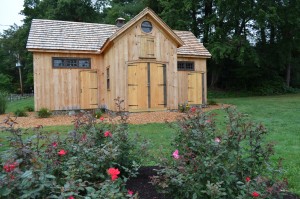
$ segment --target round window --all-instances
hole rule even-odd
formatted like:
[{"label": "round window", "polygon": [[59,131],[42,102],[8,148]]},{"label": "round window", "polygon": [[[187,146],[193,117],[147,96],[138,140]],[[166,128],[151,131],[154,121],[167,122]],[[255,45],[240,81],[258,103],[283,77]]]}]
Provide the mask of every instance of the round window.
[{"label": "round window", "polygon": [[141,25],[141,27],[143,31],[143,32],[147,33],[151,32],[153,27],[152,26],[151,22],[147,21],[143,21]]}]

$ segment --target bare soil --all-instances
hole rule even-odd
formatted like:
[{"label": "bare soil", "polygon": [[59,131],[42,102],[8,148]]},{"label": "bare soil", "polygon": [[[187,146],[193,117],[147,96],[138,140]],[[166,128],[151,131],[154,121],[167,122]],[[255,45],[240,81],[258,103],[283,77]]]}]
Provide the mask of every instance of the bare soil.
[{"label": "bare soil", "polygon": [[[171,199],[173,198],[163,193],[159,193],[156,189],[155,186],[150,183],[151,181],[151,177],[157,175],[155,170],[159,169],[159,167],[153,166],[150,166],[146,167],[141,167],[138,172],[139,172],[138,176],[135,178],[130,179],[126,184],[126,188],[134,192],[134,193],[138,193],[138,195],[140,199]],[[300,199],[299,197],[291,193],[288,193],[288,192],[284,194],[282,199]],[[280,199],[278,198],[273,198],[276,199]]]},{"label": "bare soil", "polygon": [[[46,126],[50,126],[71,125],[75,118],[74,116],[64,115],[53,115],[48,118],[38,118],[35,112],[28,112],[28,117],[18,117],[16,120],[17,124],[14,125],[14,127],[19,128],[24,128],[35,127],[39,125]],[[133,124],[159,123],[169,122],[176,121],[180,117],[184,116],[184,113],[169,111],[160,111],[158,112],[149,112],[131,113],[129,114],[128,123]],[[206,108],[202,108],[202,111],[208,111],[216,109],[219,109],[223,107],[227,107],[230,105],[223,105],[220,104],[216,105],[212,105]],[[0,115],[0,124],[9,116],[14,119],[13,112],[8,114]],[[107,122],[109,118],[104,116]]]}]

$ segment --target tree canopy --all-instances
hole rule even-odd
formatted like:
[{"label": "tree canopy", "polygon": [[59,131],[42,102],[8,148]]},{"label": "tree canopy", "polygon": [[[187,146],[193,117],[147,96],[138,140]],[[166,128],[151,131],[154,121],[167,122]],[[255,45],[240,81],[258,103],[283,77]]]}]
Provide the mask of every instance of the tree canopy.
[{"label": "tree canopy", "polygon": [[[261,94],[268,94],[284,92],[300,86],[300,1],[296,0],[203,0],[83,0],[24,0],[24,7],[21,13],[25,16],[24,23],[21,27],[13,26],[3,32],[0,38],[0,89],[5,89],[14,92],[18,92],[18,73],[15,67],[16,55],[19,55],[24,75],[25,89],[27,93],[33,86],[32,55],[26,51],[26,43],[31,22],[33,18],[114,24],[117,17],[123,17],[128,21],[146,7],[153,9],[172,29],[181,30],[190,30],[201,40],[211,53],[212,57],[208,62],[208,86],[218,88],[254,91]],[[14,86],[4,86],[9,84]]]}]

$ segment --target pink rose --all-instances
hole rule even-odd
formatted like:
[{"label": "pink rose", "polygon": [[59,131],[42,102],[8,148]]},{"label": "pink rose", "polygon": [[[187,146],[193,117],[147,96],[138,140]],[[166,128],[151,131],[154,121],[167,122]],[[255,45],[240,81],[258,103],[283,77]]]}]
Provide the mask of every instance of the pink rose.
[{"label": "pink rose", "polygon": [[179,151],[177,149],[172,153],[174,154],[172,154],[175,159],[179,159],[180,155],[179,157]]},{"label": "pink rose", "polygon": [[214,140],[215,142],[220,143],[221,141],[222,140],[218,137],[217,136]]}]

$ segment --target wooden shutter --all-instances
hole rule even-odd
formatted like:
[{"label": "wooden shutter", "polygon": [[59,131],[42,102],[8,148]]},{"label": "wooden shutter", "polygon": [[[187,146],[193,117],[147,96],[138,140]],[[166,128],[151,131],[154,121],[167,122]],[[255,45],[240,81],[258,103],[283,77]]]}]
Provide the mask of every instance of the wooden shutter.
[{"label": "wooden shutter", "polygon": [[143,58],[155,58],[155,50],[154,52],[155,46],[154,41],[154,37],[148,36],[140,36],[140,56],[138,57]]}]

